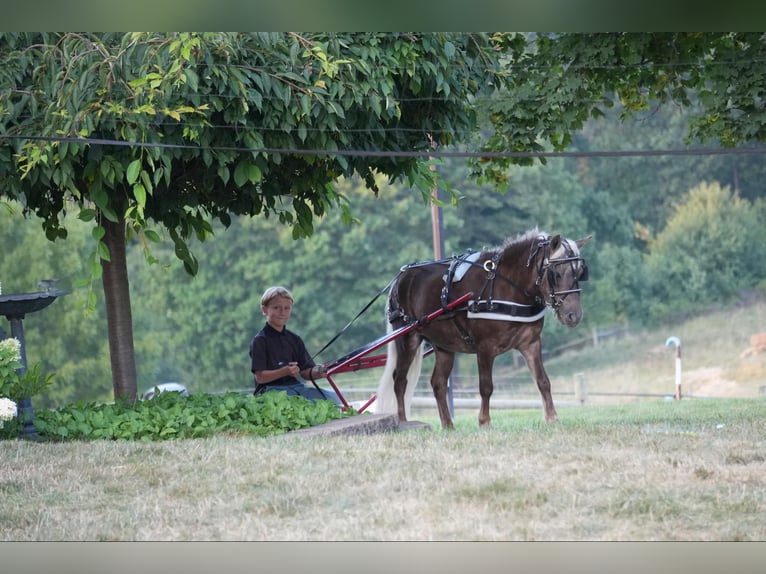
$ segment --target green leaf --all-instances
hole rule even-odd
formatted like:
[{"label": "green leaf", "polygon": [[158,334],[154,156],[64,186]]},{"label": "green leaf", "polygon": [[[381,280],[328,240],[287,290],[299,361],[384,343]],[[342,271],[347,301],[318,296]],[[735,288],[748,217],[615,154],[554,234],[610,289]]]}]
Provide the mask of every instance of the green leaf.
[{"label": "green leaf", "polygon": [[262,179],[262,173],[260,169],[257,165],[250,163],[248,171],[248,178],[251,183],[259,183]]},{"label": "green leaf", "polygon": [[234,171],[234,182],[237,187],[242,187],[248,182],[249,176],[249,162],[246,160],[241,160],[237,165]]},{"label": "green leaf", "polygon": [[119,222],[119,218],[118,217],[112,208],[107,206],[101,210],[102,215],[108,219],[110,221],[115,223]]},{"label": "green leaf", "polygon": [[144,229],[144,234],[147,239],[155,243],[160,243],[161,239],[157,232],[154,232],[156,231],[150,229],[146,229],[145,231]]},{"label": "green leaf", "polygon": [[104,211],[108,206],[108,202],[109,200],[108,195],[102,187],[99,187],[91,193],[91,198],[100,211]]},{"label": "green leaf", "polygon": [[96,241],[100,241],[104,236],[106,232],[104,227],[100,226],[96,226],[92,231],[92,236]]},{"label": "green leaf", "polygon": [[144,185],[140,183],[136,183],[138,184],[133,185],[133,194],[138,204],[143,208],[146,204],[146,191]]},{"label": "green leaf", "polygon": [[97,245],[98,257],[102,260],[107,261],[111,261],[109,250],[106,244],[102,241],[98,241]]},{"label": "green leaf", "polygon": [[96,210],[90,209],[81,209],[78,215],[78,219],[79,219],[85,222],[91,221],[95,218],[97,213]]},{"label": "green leaf", "polygon": [[145,169],[140,172],[140,177],[144,187],[145,192],[151,194],[153,191],[153,186],[151,178],[149,174]]},{"label": "green leaf", "polygon": [[230,172],[228,166],[224,164],[219,166],[217,172],[219,177],[225,186],[227,184],[230,178]]},{"label": "green leaf", "polygon": [[187,83],[192,92],[197,92],[199,83],[199,78],[195,70],[187,67],[184,71]]},{"label": "green leaf", "polygon": [[141,168],[141,162],[138,158],[129,164],[126,172],[126,176],[128,184],[133,185],[137,181]]}]

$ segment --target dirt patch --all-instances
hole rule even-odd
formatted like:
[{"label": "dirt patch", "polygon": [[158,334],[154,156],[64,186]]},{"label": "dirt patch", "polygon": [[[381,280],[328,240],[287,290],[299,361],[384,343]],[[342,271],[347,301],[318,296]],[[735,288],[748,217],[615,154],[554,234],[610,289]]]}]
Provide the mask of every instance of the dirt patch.
[{"label": "dirt patch", "polygon": [[682,376],[682,394],[704,397],[751,398],[759,395],[759,388],[755,385],[733,381],[723,377],[723,369],[719,367],[708,367],[685,371]]}]

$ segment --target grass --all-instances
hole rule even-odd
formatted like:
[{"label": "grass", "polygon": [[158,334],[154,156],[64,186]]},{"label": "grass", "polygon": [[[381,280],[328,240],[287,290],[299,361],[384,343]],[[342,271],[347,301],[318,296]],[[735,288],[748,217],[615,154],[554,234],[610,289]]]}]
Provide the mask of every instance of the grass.
[{"label": "grass", "polygon": [[[477,430],[474,413],[457,415],[455,432],[418,430],[369,436],[336,437],[286,436],[267,438],[232,436],[157,443],[105,442],[48,444],[23,441],[6,441],[0,451],[0,521],[3,540],[323,540],[357,541],[400,540],[766,540],[766,429],[763,400],[725,399],[721,400],[647,401],[632,404],[559,408],[560,424],[544,425],[539,409],[495,411],[492,429]],[[419,419],[437,425],[436,417]]]},{"label": "grass", "polygon": [[[222,435],[206,439],[144,443],[110,441],[55,443],[3,441],[0,457],[0,540],[37,541],[127,540],[492,541],[766,540],[766,401],[759,389],[766,384],[766,356],[743,355],[751,334],[765,330],[766,303],[747,308],[707,314],[668,330],[632,333],[623,339],[546,361],[560,418],[558,425],[544,425],[541,408],[492,410],[492,429],[477,429],[476,409],[456,411],[454,432],[442,432],[434,410],[419,411],[415,417],[436,429],[366,436],[320,437],[288,435],[268,438]],[[663,344],[671,334],[683,341],[684,401],[663,400],[674,393],[674,351]],[[584,406],[565,406],[576,375],[585,378],[591,395]],[[539,396],[527,373],[499,371],[497,397],[509,392],[503,385],[503,377],[526,378],[527,398]],[[601,395],[609,391],[630,396]]]}]

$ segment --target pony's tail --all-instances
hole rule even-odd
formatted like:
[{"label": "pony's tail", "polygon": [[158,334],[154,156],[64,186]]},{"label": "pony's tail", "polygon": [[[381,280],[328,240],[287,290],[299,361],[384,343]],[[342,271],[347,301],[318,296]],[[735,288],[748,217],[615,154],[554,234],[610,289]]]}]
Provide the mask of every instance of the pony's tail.
[{"label": "pony's tail", "polygon": [[[394,387],[394,373],[397,361],[396,339],[392,339],[387,345],[387,356],[384,371],[379,382],[375,400],[370,407],[369,411],[381,414],[398,414],[398,407]],[[419,379],[423,361],[422,344],[420,350],[416,354],[407,371],[407,387],[405,393],[405,416],[409,418],[411,405],[416,386]],[[393,333],[393,328],[386,317],[387,334]]]}]

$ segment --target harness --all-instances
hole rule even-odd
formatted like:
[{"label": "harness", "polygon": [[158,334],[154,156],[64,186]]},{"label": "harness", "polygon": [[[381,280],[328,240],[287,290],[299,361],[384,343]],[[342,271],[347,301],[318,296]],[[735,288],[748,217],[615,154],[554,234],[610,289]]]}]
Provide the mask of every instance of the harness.
[{"label": "harness", "polygon": [[[545,304],[538,301],[533,305],[522,304],[511,301],[497,300],[493,298],[495,278],[499,276],[496,271],[502,255],[502,251],[497,251],[493,257],[485,261],[482,266],[487,275],[481,289],[476,295],[476,299],[469,300],[467,307],[469,320],[478,318],[522,322],[534,322],[544,315],[546,310]],[[504,276],[500,275],[503,280],[525,293],[525,295],[530,295],[525,288],[516,285]],[[486,298],[481,297],[486,293]]]},{"label": "harness", "polygon": [[[473,299],[469,300],[464,308],[450,309],[441,319],[455,319],[455,311],[467,311],[467,319],[486,319],[527,323],[537,321],[545,315],[548,305],[556,311],[568,294],[582,292],[577,281],[586,281],[588,277],[587,266],[584,261],[571,247],[568,241],[561,242],[564,252],[563,257],[551,258],[551,236],[541,236],[532,245],[526,264],[529,268],[535,261],[540,260],[536,272],[535,293],[531,293],[524,287],[515,283],[508,278],[497,272],[503,253],[502,249],[497,251],[489,258],[479,263],[477,253],[470,251],[461,255],[436,261],[412,263],[401,268],[401,272],[414,267],[445,263],[448,267],[443,277],[444,285],[441,291],[441,304],[445,311],[451,299],[451,288],[472,267],[481,267],[486,274],[483,284]],[[523,304],[494,298],[495,280],[499,278],[534,300],[533,304]],[[567,264],[571,265],[574,282],[568,288],[557,290],[557,268]],[[398,302],[392,296],[388,317],[390,322],[400,319],[408,323],[419,321],[406,315]],[[470,344],[474,343],[472,338],[458,321],[453,322],[465,341]],[[547,300],[541,288],[543,280],[547,280],[549,293]],[[580,273],[578,278],[578,265],[580,265]],[[543,249],[542,257],[537,257]]]}]

